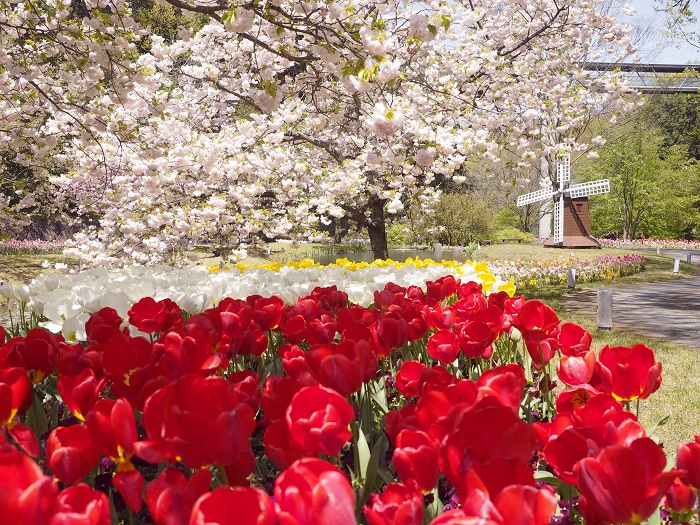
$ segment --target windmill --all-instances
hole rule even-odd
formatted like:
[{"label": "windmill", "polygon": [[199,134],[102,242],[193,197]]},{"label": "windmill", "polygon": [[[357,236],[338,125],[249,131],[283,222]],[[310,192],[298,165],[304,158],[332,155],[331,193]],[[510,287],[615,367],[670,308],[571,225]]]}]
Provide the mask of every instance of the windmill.
[{"label": "windmill", "polygon": [[554,198],[554,231],[553,242],[547,245],[558,247],[585,248],[589,247],[596,248],[600,247],[599,243],[590,235],[590,220],[588,208],[588,197],[591,196],[610,192],[610,184],[608,179],[576,184],[570,184],[571,175],[570,168],[570,156],[568,152],[564,155],[558,156],[556,168],[557,180],[557,188],[549,187],[517,197],[517,207]]}]

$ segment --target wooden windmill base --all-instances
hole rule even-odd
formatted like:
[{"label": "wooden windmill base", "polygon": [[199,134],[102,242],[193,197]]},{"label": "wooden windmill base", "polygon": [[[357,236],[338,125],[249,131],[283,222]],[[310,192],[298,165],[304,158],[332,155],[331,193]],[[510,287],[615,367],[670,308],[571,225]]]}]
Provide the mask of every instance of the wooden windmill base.
[{"label": "wooden windmill base", "polygon": [[600,244],[590,234],[590,217],[587,197],[573,198],[564,197],[563,243],[554,245],[553,238],[546,242],[544,246],[548,247],[563,248],[601,248]]}]

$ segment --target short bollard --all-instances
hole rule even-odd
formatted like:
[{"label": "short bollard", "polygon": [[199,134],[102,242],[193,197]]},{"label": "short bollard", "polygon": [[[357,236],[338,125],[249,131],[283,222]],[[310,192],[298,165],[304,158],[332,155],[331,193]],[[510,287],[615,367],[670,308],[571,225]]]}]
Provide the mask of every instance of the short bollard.
[{"label": "short bollard", "polygon": [[680,265],[680,259],[675,259],[674,262],[673,273],[677,274],[679,273]]},{"label": "short bollard", "polygon": [[687,263],[691,263],[692,255],[692,253],[688,253],[686,257],[686,261]]},{"label": "short bollard", "polygon": [[659,255],[660,253],[660,247],[657,247],[656,250],[656,254]]},{"label": "short bollard", "polygon": [[599,331],[611,331],[612,327],[612,290],[602,289],[597,291],[597,325]]},{"label": "short bollard", "polygon": [[571,268],[567,270],[567,285],[569,289],[571,289],[575,288],[576,282],[576,272],[574,268]]}]

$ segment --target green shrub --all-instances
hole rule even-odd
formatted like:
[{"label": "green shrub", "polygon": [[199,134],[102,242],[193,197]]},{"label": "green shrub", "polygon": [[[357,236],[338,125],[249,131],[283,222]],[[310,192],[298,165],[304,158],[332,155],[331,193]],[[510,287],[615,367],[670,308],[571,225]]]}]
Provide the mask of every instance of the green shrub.
[{"label": "green shrub", "polygon": [[524,232],[517,228],[513,227],[509,227],[498,230],[493,236],[495,240],[498,240],[506,238],[522,238],[526,242],[532,242],[536,239],[535,235],[529,232]]},{"label": "green shrub", "polygon": [[477,243],[490,238],[494,229],[494,217],[493,213],[484,202],[466,193],[443,194],[433,216],[433,223],[436,231],[435,235],[437,242],[451,246],[463,246],[473,243]]},{"label": "green shrub", "polygon": [[405,225],[399,224],[394,224],[386,231],[388,247],[391,248],[398,248],[408,246],[414,243],[414,236]]}]

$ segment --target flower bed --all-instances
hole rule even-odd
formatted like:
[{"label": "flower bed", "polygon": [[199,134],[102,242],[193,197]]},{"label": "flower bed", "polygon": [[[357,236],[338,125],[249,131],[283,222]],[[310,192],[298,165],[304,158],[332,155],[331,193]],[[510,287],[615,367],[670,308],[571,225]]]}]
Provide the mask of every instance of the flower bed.
[{"label": "flower bed", "polygon": [[700,241],[696,240],[652,239],[636,239],[632,240],[612,239],[597,239],[600,244],[605,247],[622,248],[655,248],[680,249],[692,249],[696,250],[700,249]]},{"label": "flower bed", "polygon": [[403,286],[425,286],[425,282],[448,274],[468,280],[478,280],[486,290],[514,290],[513,285],[494,276],[485,264],[468,264],[410,259],[403,263],[391,261],[377,261],[373,263],[355,263],[339,258],[335,264],[323,266],[308,259],[297,262],[275,263],[251,267],[245,264],[207,268],[199,266],[176,269],[168,266],[146,267],[134,266],[111,271],[96,268],[73,274],[44,274],[28,285],[0,285],[0,296],[4,296],[6,306],[17,306],[28,315],[12,327],[13,334],[20,328],[25,330],[43,318],[41,325],[54,333],[62,332],[67,339],[85,341],[85,324],[90,314],[108,306],[114,308],[124,319],[132,305],[147,295],[158,300],[170,298],[188,314],[200,313],[218,303],[225,297],[240,299],[255,294],[280,297],[288,304],[294,304],[299,297],[307,296],[315,287],[336,286],[345,291],[352,303],[367,306],[373,302],[373,294],[390,282]]},{"label": "flower bed", "polygon": [[[86,322],[86,343],[72,344],[39,327],[0,346],[0,457],[0,513],[6,523],[59,525],[65,523],[246,524],[458,524],[639,523],[655,513],[661,503],[677,524],[691,518],[700,484],[700,441],[678,447],[677,468],[666,469],[664,450],[650,438],[629,407],[652,394],[661,385],[661,366],[646,345],[591,350],[591,336],[578,325],[562,324],[549,306],[495,289],[492,278],[485,295],[481,283],[445,276],[418,287],[386,282],[373,295],[370,307],[355,304],[337,287],[319,287],[290,304],[276,296],[220,299],[216,306],[190,316],[170,300],[144,297],[130,307],[124,320],[113,308],[101,308]],[[556,381],[565,386],[556,396]]]},{"label": "flower bed", "polygon": [[64,246],[64,241],[23,240],[13,239],[9,239],[5,241],[0,241],[0,255],[10,255],[30,253],[56,253],[61,252]]},{"label": "flower bed", "polygon": [[517,287],[524,286],[535,286],[543,284],[567,284],[567,272],[570,268],[575,270],[577,282],[589,282],[609,280],[643,271],[645,259],[642,255],[631,254],[620,256],[603,256],[597,257],[592,260],[584,260],[573,257],[566,259],[547,259],[520,261],[495,261],[488,264],[494,273],[504,280],[512,280]]}]

